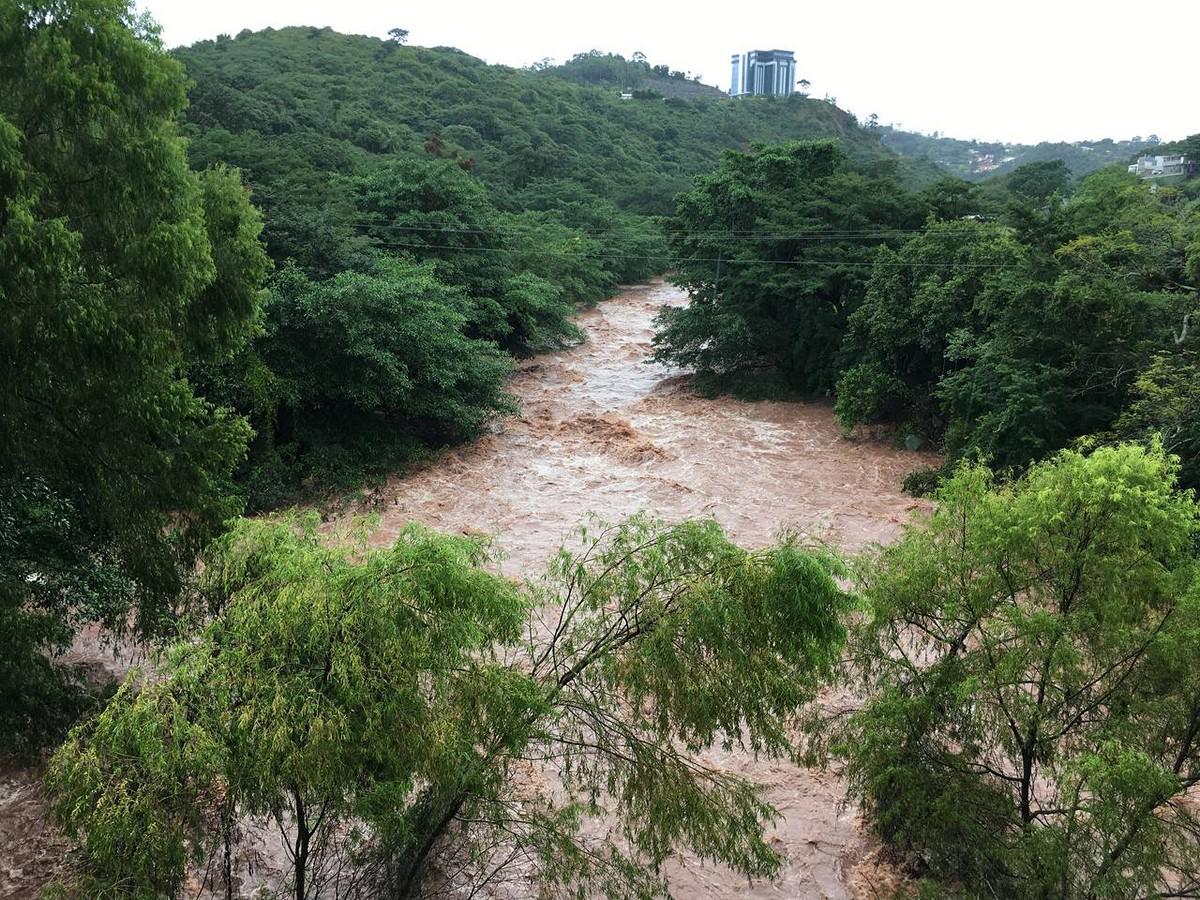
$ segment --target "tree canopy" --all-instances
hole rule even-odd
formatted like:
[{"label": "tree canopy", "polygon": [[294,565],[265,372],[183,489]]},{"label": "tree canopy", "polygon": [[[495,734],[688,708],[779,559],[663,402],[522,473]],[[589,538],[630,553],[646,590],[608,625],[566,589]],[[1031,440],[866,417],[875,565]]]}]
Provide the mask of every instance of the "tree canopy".
[{"label": "tree canopy", "polygon": [[99,621],[114,631],[152,631],[162,622],[200,546],[240,507],[229,480],[244,452],[250,429],[236,413],[197,394],[184,372],[195,361],[219,362],[239,350],[257,326],[268,261],[259,243],[260,221],[236,172],[219,166],[199,173],[190,169],[174,121],[185,102],[183,69],[163,51],[150,27],[119,0],[89,0],[71,5],[11,3],[0,9],[0,291],[4,301],[0,345],[0,595],[0,627],[9,642],[0,667],[0,743],[55,727],[50,698],[62,685],[41,650],[65,648],[82,622]]},{"label": "tree canopy", "polygon": [[892,177],[856,166],[832,143],[805,141],[727,153],[718,168],[681,196],[667,228],[677,269],[674,279],[689,291],[688,306],[663,310],[656,326],[655,359],[689,369],[701,388],[836,396],[836,412],[849,434],[858,425],[888,425],[910,445],[945,450],[949,462],[975,454],[1015,471],[1088,435],[1107,440],[1164,433],[1172,448],[1184,455],[1184,483],[1195,485],[1195,437],[1189,416],[1196,390],[1193,365],[1200,278],[1200,204],[1194,184],[1152,186],[1120,169],[1104,169],[1075,184],[1060,161],[1042,161],[1018,168],[998,183],[981,188],[948,177],[914,192]]},{"label": "tree canopy", "polygon": [[[1200,220],[1200,207],[1183,192],[1168,188],[1152,193],[1144,183],[1122,172],[1106,171],[1087,177],[1066,200],[1062,170],[1039,163],[1034,171],[1017,170],[1009,180],[1013,192],[999,220],[934,221],[900,249],[881,251],[866,290],[866,300],[850,319],[844,346],[846,365],[838,385],[838,411],[844,425],[888,421],[923,439],[942,441],[952,456],[980,452],[999,466],[1024,466],[1086,435],[1144,435],[1155,429],[1144,401],[1134,413],[1126,410],[1166,377],[1164,367],[1174,362],[1185,379],[1193,340],[1179,330],[1195,309],[1198,286],[1193,247]],[[1158,429],[1176,432],[1169,407],[1163,407]],[[1174,449],[1191,454],[1189,439],[1180,432],[1171,438]],[[1190,390],[1170,376],[1184,399]]]},{"label": "tree canopy", "polygon": [[851,168],[836,142],[820,141],[756,147],[749,153],[727,153],[716,172],[698,179],[695,189],[680,196],[671,227],[672,251],[678,262],[677,282],[689,290],[689,305],[663,311],[655,340],[656,358],[713,376],[718,384],[759,383],[775,374],[784,387],[808,393],[828,392],[837,377],[838,350],[848,317],[858,307],[878,245],[897,240],[923,221],[922,205],[892,177],[871,175]]},{"label": "tree canopy", "polygon": [[867,698],[863,707],[825,735],[847,759],[851,789],[879,833],[918,862],[917,870],[978,897],[1061,898],[1194,897],[1200,895],[1199,821],[1187,794],[1200,779],[1200,686],[1194,661],[1200,656],[1200,580],[1195,551],[1200,512],[1191,493],[1176,490],[1177,464],[1160,449],[1123,445],[1083,454],[1064,450],[1011,484],[997,485],[984,467],[963,464],[939,492],[937,510],[897,542],[862,561],[857,576],[864,602],[863,619],[852,628],[847,676]]}]

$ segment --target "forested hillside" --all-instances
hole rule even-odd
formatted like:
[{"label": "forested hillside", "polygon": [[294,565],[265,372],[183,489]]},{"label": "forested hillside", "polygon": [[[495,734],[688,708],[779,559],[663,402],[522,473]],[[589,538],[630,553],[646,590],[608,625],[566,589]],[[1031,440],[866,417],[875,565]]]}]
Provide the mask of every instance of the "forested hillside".
[{"label": "forested hillside", "polygon": [[[494,66],[454,49],[415,47],[315,28],[285,28],[204,42],[174,51],[194,81],[186,116],[196,158],[219,153],[242,156],[255,184],[267,178],[251,164],[308,162],[307,168],[341,171],[376,155],[429,152],[460,160],[491,189],[496,204],[506,209],[536,206],[552,183],[569,192],[583,189],[624,209],[649,214],[670,214],[675,194],[715,164],[722,150],[804,137],[837,137],[854,163],[895,166],[906,181],[922,184],[938,174],[935,167],[898,158],[846,113],[825,102],[794,96],[783,102],[766,98],[716,103],[695,103],[678,99],[621,101],[614,92],[566,82],[560,75],[608,86],[612,80],[582,76],[593,57],[540,73]],[[268,207],[274,197],[259,198]]]},{"label": "forested hillside", "polygon": [[698,77],[686,72],[672,69],[667,64],[653,64],[642,54],[636,52],[630,60],[618,54],[593,50],[576,54],[560,66],[548,62],[538,63],[531,68],[543,74],[583,84],[630,92],[637,99],[675,98],[690,99],[702,98],[723,99],[728,97],[726,92],[717,87],[701,82]]},{"label": "forested hillside", "polygon": [[276,267],[262,333],[236,359],[192,373],[206,395],[249,416],[257,434],[240,477],[252,506],[272,505],[293,496],[300,485],[347,484],[404,463],[424,448],[475,435],[490,416],[511,408],[501,388],[509,354],[523,354],[574,339],[567,318],[575,302],[599,300],[617,286],[665,269],[669,261],[653,217],[671,213],[675,195],[717,162],[721,150],[804,136],[836,137],[851,160],[864,169],[919,184],[934,177],[934,167],[900,159],[831,104],[801,98],[741,100],[621,99],[615,91],[568,82],[551,74],[492,66],[459,51],[298,27],[220,38],[173,52],[192,81],[183,127],[193,165],[238,167],[264,217],[263,238]]}]

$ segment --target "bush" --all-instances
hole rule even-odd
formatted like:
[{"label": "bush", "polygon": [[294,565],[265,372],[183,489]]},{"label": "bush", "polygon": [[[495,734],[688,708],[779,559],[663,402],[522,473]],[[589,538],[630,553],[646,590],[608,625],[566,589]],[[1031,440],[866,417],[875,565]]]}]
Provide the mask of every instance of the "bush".
[{"label": "bush", "polygon": [[911,472],[903,478],[902,487],[904,492],[916,497],[924,497],[934,495],[942,483],[946,475],[945,470],[940,468],[926,467]]}]

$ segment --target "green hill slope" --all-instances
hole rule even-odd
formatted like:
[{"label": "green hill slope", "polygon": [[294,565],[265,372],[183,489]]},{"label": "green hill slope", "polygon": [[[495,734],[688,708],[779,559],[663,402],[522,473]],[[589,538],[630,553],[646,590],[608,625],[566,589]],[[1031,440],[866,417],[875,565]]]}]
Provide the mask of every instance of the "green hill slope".
[{"label": "green hill slope", "polygon": [[490,65],[454,49],[409,47],[368,37],[343,35],[327,29],[293,27],[207,41],[174,51],[194,81],[188,114],[195,154],[203,162],[218,159],[242,166],[261,189],[284,171],[263,157],[261,144],[269,144],[287,166],[343,172],[376,155],[421,154],[431,148],[460,161],[487,185],[499,206],[524,209],[551,183],[569,183],[572,191],[584,190],[631,212],[669,214],[674,195],[716,164],[722,150],[746,147],[751,142],[817,137],[838,137],[851,160],[860,165],[892,166],[909,183],[924,183],[938,176],[933,164],[901,159],[844,112],[824,102],[805,98],[729,100],[620,100],[613,91],[569,82],[550,74]]},{"label": "green hill slope", "polygon": [[805,99],[623,99],[612,88],[575,83],[550,73],[493,66],[452,48],[419,48],[325,29],[294,27],[221,38],[174,51],[193,83],[183,126],[194,166],[232,165],[241,169],[264,216],[264,240],[277,266],[262,334],[242,358],[193,376],[208,398],[250,416],[257,434],[244,477],[254,506],[286,502],[300,483],[352,483],[366,472],[391,470],[422,450],[476,434],[488,418],[511,407],[502,389],[508,358],[571,341],[573,303],[602,299],[624,282],[641,280],[668,267],[667,248],[654,216],[673,213],[675,196],[716,166],[723,150],[805,137],[837,138],[854,166],[916,185],[938,178],[936,166],[897,157],[846,113],[827,103]]},{"label": "green hill slope", "polygon": [[727,99],[727,93],[717,87],[703,83],[696,77],[662,64],[654,65],[638,53],[630,61],[620,55],[592,50],[577,54],[565,63],[557,66],[537,64],[533,68],[542,74],[582,84],[645,95],[656,94],[663,98],[700,99]]}]

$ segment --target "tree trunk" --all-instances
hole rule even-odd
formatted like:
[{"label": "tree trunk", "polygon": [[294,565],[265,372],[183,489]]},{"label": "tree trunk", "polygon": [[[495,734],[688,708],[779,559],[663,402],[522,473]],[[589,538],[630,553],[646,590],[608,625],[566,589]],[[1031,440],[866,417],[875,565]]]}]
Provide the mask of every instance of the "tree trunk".
[{"label": "tree trunk", "polygon": [[411,836],[404,844],[389,851],[385,871],[386,883],[383,888],[396,900],[407,900],[415,895],[426,872],[426,866],[439,839],[444,835],[467,798],[467,792],[457,785],[450,789],[434,785],[426,789],[410,817]]},{"label": "tree trunk", "polygon": [[306,894],[306,881],[310,836],[304,803],[298,791],[293,790],[297,831],[296,843],[294,849],[294,900],[305,900]]}]

